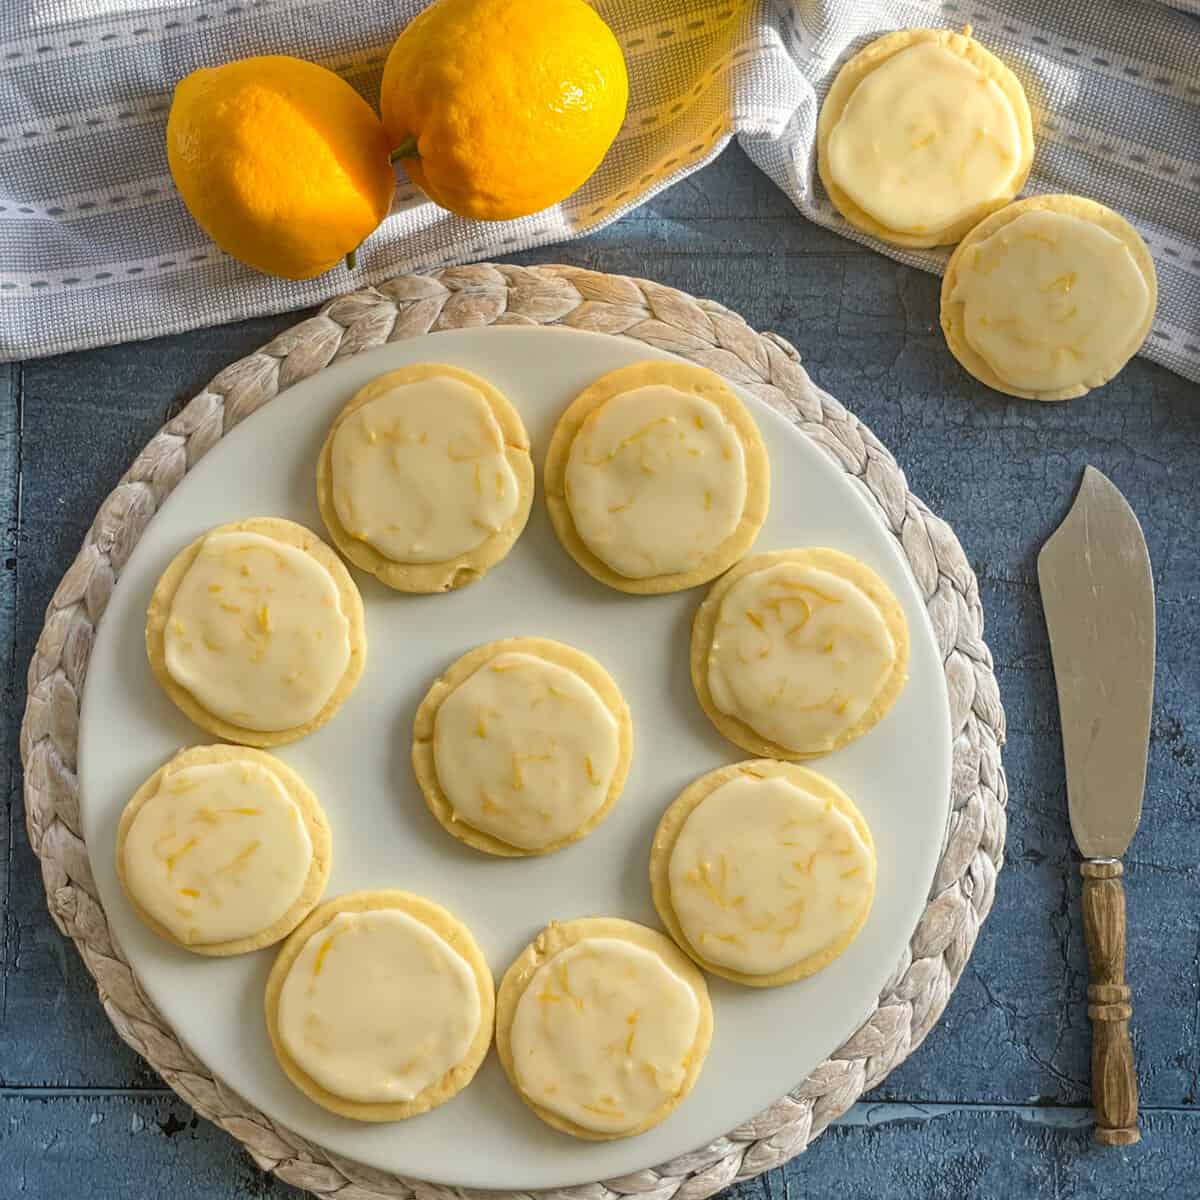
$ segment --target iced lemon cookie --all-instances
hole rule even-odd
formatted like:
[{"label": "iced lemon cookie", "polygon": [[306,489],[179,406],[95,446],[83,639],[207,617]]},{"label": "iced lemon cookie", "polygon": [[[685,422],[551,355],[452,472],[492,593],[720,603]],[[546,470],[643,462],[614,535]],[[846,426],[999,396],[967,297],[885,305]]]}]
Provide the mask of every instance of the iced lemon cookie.
[{"label": "iced lemon cookie", "polygon": [[691,1090],[701,1070],[713,1035],[712,1012],[704,977],[666,936],[643,926],[617,918],[585,918],[546,927],[506,971],[497,994],[497,1052],[511,1083],[531,1109],[552,1127],[586,1140],[610,1140],[644,1132],[664,1120]]},{"label": "iced lemon cookie", "polygon": [[612,371],[589,386],[567,407],[554,432],[545,463],[546,501],[557,535],[572,557],[597,580],[621,591],[646,594],[677,591],[704,583],[727,569],[750,548],[765,518],[769,499],[769,461],[757,427],[742,402],[714,372],[691,364],[651,361]]},{"label": "iced lemon cookie", "polygon": [[823,755],[861,736],[887,713],[907,679],[909,636],[901,606],[885,583],[866,564],[838,551],[821,547],[761,553],[744,560],[713,585],[694,618],[691,645],[691,676],[700,703],[719,731],[738,746],[760,756],[795,760]]},{"label": "iced lemon cookie", "polygon": [[151,669],[170,698],[195,724],[229,741],[262,747],[284,744],[309,734],[329,720],[355,687],[364,666],[366,645],[362,600],[347,570],[331,549],[305,527],[280,518],[257,518],[219,526],[194,541],[173,560],[155,587],[147,612],[146,643]]},{"label": "iced lemon cookie", "polygon": [[1112,378],[1138,350],[1152,326],[1157,297],[1155,268],[1146,244],[1130,224],[1110,209],[1089,199],[1068,195],[1041,195],[1015,203],[997,212],[970,231],[949,259],[941,293],[941,325],[952,353],[968,371],[986,385],[1010,395],[1046,401],[1074,398]]},{"label": "iced lemon cookie", "polygon": [[480,850],[501,856],[544,854],[584,837],[605,817],[623,788],[632,755],[633,733],[629,711],[616,684],[600,664],[579,650],[547,639],[517,638],[492,642],[467,653],[433,684],[416,712],[412,764],[430,811],[451,835]]},{"label": "iced lemon cookie", "polygon": [[485,959],[469,930],[445,909],[426,899],[397,889],[351,893],[322,905],[295,931],[281,949],[267,981],[265,1003],[268,1030],[276,1056],[291,1081],[319,1105],[342,1116],[370,1122],[400,1121],[443,1104],[471,1082],[488,1051],[493,1031],[494,983]]},{"label": "iced lemon cookie", "polygon": [[336,546],[350,561],[397,591],[433,594],[462,586],[479,578],[507,554],[526,524],[532,502],[534,477],[528,437],[518,412],[494,386],[470,372],[445,364],[415,364],[390,372],[370,382],[353,397],[333,423],[317,461],[317,497],[323,520]]},{"label": "iced lemon cookie", "polygon": [[127,895],[141,919],[159,935],[196,953],[214,956],[236,955],[269,945],[288,935],[318,902],[327,882],[331,857],[331,832],[317,799],[296,773],[271,755],[248,747],[215,745],[182,750],[138,789],[122,813],[117,832],[116,870]]},{"label": "iced lemon cookie", "polygon": [[759,760],[718,768],[692,783],[664,813],[652,845],[650,875],[655,907],[678,944],[702,967],[731,980],[754,987],[770,987],[792,982],[824,968],[851,944],[867,918],[874,895],[876,868],[874,846],[868,826],[852,801],[829,780],[799,765],[771,760]]},{"label": "iced lemon cookie", "polygon": [[1034,152],[1031,113],[1021,84],[1004,64],[969,36],[969,28],[962,34],[936,29],[911,29],[888,34],[866,46],[840,69],[822,106],[817,128],[818,172],[833,204],[854,227],[901,247],[922,248],[954,243],[982,218],[1011,200],[1026,182]]}]

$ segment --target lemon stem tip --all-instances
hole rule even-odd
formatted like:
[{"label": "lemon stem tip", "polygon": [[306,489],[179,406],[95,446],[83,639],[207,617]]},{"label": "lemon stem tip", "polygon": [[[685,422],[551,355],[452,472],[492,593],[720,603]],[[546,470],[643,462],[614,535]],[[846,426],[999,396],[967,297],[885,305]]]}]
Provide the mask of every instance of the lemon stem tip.
[{"label": "lemon stem tip", "polygon": [[419,157],[416,138],[411,136],[402,141],[389,155],[389,161],[393,164],[404,159],[415,158]]},{"label": "lemon stem tip", "polygon": [[345,257],[345,265],[347,270],[355,270],[357,262],[357,247],[349,251]]}]

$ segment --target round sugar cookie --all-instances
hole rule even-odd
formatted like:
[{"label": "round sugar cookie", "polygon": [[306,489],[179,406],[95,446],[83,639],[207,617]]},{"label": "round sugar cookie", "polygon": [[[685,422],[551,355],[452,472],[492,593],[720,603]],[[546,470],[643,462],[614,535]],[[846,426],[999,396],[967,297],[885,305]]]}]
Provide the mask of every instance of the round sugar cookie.
[{"label": "round sugar cookie", "polygon": [[[551,1127],[583,1140],[602,1141],[639,1134],[661,1123],[683,1101],[699,1076],[713,1036],[713,1015],[705,979],[688,958],[662,933],[620,918],[583,918],[560,924],[552,921],[512,963],[502,978],[496,1000],[496,1041],[498,1056],[512,1086],[527,1106]],[[570,1053],[591,1057],[589,1050],[597,1050],[594,1070],[573,1073],[577,1085],[584,1078],[596,1094],[584,1102],[570,1095],[570,1085],[563,1081],[563,1093],[544,1076],[555,1066],[555,1041]],[[627,981],[670,985],[652,1011],[622,992],[618,976]],[[616,1034],[611,1046],[589,1046],[583,1016],[594,1013],[601,1026],[592,1035]],[[539,1037],[537,1013],[541,1010],[566,1018],[557,1028],[545,1027],[549,1045]],[[537,1094],[532,1096],[522,1084],[522,1071],[534,1072],[525,1081]],[[514,1044],[525,1049],[520,1069]],[[588,1126],[564,1113],[573,1112],[589,1121]],[[619,1105],[641,1101],[632,1111]],[[630,1012],[616,1006],[633,1002]],[[639,1046],[639,1035],[651,1043]]]},{"label": "round sugar cookie", "polygon": [[[254,951],[285,938],[315,906],[326,887],[331,863],[331,830],[318,800],[296,772],[270,754],[244,746],[210,745],[182,750],[141,784],[123,810],[116,834],[116,871],[128,899],[142,921],[158,935],[199,955],[226,956]],[[237,779],[212,781],[234,793],[226,807],[196,808],[198,802],[208,803],[204,790],[211,774],[191,768],[248,768],[246,775],[264,770],[280,786],[283,795],[272,798],[271,822],[257,821],[264,814],[237,802]],[[187,938],[196,914],[190,913],[213,889],[225,892],[206,915],[227,924],[256,900],[253,889],[269,893],[275,883],[275,915],[265,917],[261,925],[203,942]],[[228,846],[229,861],[210,870],[196,866],[196,851],[220,854],[221,846]],[[166,880],[149,860],[157,850],[165,857]],[[267,845],[260,855],[261,838],[290,841],[288,847]],[[166,828],[177,814],[185,817],[184,829]],[[154,823],[145,836],[130,835],[143,822]],[[170,907],[164,910],[164,885],[170,885]],[[169,879],[177,869],[187,878]],[[131,859],[135,852],[144,858],[140,863]],[[290,895],[279,894],[291,882]],[[160,811],[168,803],[172,812]]]},{"label": "round sugar cookie", "polygon": [[346,558],[393,589],[411,593],[439,593],[475,582],[507,555],[525,527],[532,504],[535,480],[527,433],[517,410],[495,386],[467,370],[446,364],[421,363],[389,371],[361,388],[335,418],[318,457],[316,481],[318,506],[332,540]]},{"label": "round sugar cookie", "polygon": [[691,783],[664,812],[651,845],[650,878],[655,908],[678,945],[706,970],[743,985],[763,988],[784,985],[818,972],[843,953],[864,926],[873,901],[876,875],[875,849],[868,825],[853,802],[830,780],[803,766],[774,760],[756,760],[717,768]]},{"label": "round sugar cookie", "polygon": [[[548,854],[586,836],[606,817],[624,788],[633,750],[633,727],[629,710],[616,683],[597,661],[575,648],[545,638],[509,638],[485,644],[464,655],[433,683],[416,711],[412,757],[415,775],[431,813],[448,833],[476,849],[504,858]],[[442,780],[438,768],[439,719],[446,756],[454,778]],[[491,768],[495,782],[472,780],[477,770]],[[570,727],[579,716],[588,719],[584,730]],[[547,780],[544,772],[558,768],[558,777]],[[555,805],[537,812],[539,803]]]},{"label": "round sugar cookie", "polygon": [[957,242],[973,225],[1017,195],[1028,177],[1034,153],[1031,112],[1022,86],[1008,67],[971,37],[969,25],[963,33],[942,29],[909,29],[891,33],[872,41],[843,65],[826,95],[817,124],[818,173],[835,207],[856,229],[895,245],[923,249]]},{"label": "round sugar cookie", "polygon": [[[691,680],[702,707],[720,733],[741,748],[761,757],[796,761],[826,754],[860,737],[881,720],[898,697],[908,676],[909,642],[907,623],[897,598],[875,572],[855,558],[830,548],[802,548],[761,553],[745,559],[713,584],[693,619],[690,655]],[[858,624],[852,629],[843,624],[847,608]]]},{"label": "round sugar cookie", "polygon": [[752,545],[767,514],[770,489],[770,464],[760,433],[747,408],[719,376],[705,368],[680,362],[648,361],[612,371],[592,383],[568,406],[556,425],[546,457],[544,475],[547,508],[559,540],[574,560],[598,581],[631,594],[660,594],[695,587],[726,571]]},{"label": "round sugar cookie", "polygon": [[948,262],[941,290],[941,326],[951,352],[970,374],[996,391],[1027,399],[1055,401],[1078,397],[1113,378],[1142,346],[1154,320],[1158,286],[1153,259],[1143,239],[1123,217],[1097,202],[1075,195],[1048,194],[1027,198],[997,211],[972,229],[955,250]]},{"label": "round sugar cookie", "polygon": [[[349,573],[337,555],[309,529],[283,518],[261,517],[221,525],[200,536],[179,553],[160,577],[148,605],[145,638],[150,667],[168,697],[198,726],[230,742],[263,748],[285,744],[306,736],[329,721],[355,688],[366,661],[366,638],[362,599]],[[336,679],[330,680],[327,692],[311,699],[316,712],[292,725],[280,728],[255,728],[255,713],[238,714],[241,721],[212,711],[171,673],[167,642],[180,634],[168,628],[176,598],[209,539],[243,533],[299,551],[320,567],[332,583],[329,609],[341,613],[341,635],[345,640],[344,668]],[[201,621],[224,622],[238,629],[221,651],[237,653],[242,672],[259,661],[264,641],[274,635],[269,582],[255,595],[236,594],[243,583],[256,584],[255,576],[229,586],[212,583],[207,589],[211,596],[201,604]],[[300,684],[319,656],[315,642],[306,648],[292,644],[295,672]],[[210,683],[231,683],[235,676],[217,660],[203,673]],[[321,623],[328,623],[329,612],[321,613]]]},{"label": "round sugar cookie", "polygon": [[[345,894],[317,908],[282,946],[267,980],[264,1001],[268,1032],[277,1059],[292,1083],[320,1106],[339,1115],[364,1122],[389,1122],[407,1119],[445,1103],[471,1082],[491,1045],[494,1022],[494,982],[486,961],[470,930],[443,907],[427,899],[401,890],[376,890]],[[458,1030],[463,1052],[409,1098],[357,1100],[335,1092],[310,1071],[332,1069],[339,1057],[353,1056],[359,1066],[377,1074],[394,1061],[399,1077],[422,1068],[435,1053],[444,1058],[446,1031],[427,1028],[438,1017],[438,999],[445,1011],[452,1006],[430,994],[430,959],[444,967],[453,964],[453,983],[468,981],[475,991],[477,1022],[474,1032]],[[314,982],[324,972],[337,970],[336,953],[348,946],[363,970],[362,986],[345,988],[341,993],[353,1031],[347,1037],[331,1026],[327,1014],[309,1010],[301,1026],[307,1040],[303,1052],[308,1069],[289,1048],[288,1038],[297,1036],[282,1023],[289,1005],[305,1002],[299,979],[292,994],[285,994],[293,969],[307,970]],[[386,978],[386,963],[363,961],[364,942],[381,932],[355,918],[398,913],[396,927],[381,926],[384,935],[415,934],[408,978]],[[424,1033],[424,1047],[413,1044],[411,1060],[408,1047],[395,1045],[395,1033],[384,1033],[388,1007],[409,999],[434,1001],[406,1028]],[[375,1034],[381,1047],[374,1053],[362,1043]],[[375,999],[385,1003],[383,1015],[371,1006]],[[352,940],[338,947],[338,940],[349,933]]]}]

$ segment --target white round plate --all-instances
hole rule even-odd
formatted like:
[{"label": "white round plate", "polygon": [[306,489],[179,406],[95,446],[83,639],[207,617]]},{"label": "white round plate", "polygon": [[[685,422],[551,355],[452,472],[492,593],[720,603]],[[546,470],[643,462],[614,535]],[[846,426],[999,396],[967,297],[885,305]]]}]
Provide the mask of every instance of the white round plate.
[{"label": "white round plate", "polygon": [[[328,1149],[380,1169],[449,1185],[518,1190],[573,1185],[630,1173],[689,1152],[752,1117],[798,1083],[859,1025],[897,963],[924,906],[948,820],[951,746],[943,667],[921,598],[892,536],[840,468],[793,426],[752,396],[744,396],[762,431],[772,462],[772,508],[755,550],[826,544],[861,558],[879,572],[901,599],[912,633],[911,677],[892,713],[857,743],[813,764],[854,797],[873,830],[879,861],[877,902],[860,936],[836,962],[813,978],[779,989],[754,990],[711,978],[716,1035],[695,1090],[666,1122],[640,1137],[604,1143],[582,1142],[547,1128],[513,1094],[493,1053],[467,1090],[434,1112],[395,1125],[363,1125],[326,1113],[292,1086],[272,1057],[261,998],[273,950],[223,960],[196,956],[160,940],[140,923],[120,890],[113,861],[118,816],[134,789],[180,747],[212,740],[180,714],[151,676],[144,648],[144,614],[156,580],[178,550],[213,525],[253,516],[284,516],[325,534],[314,499],[314,461],[332,418],[357,389],[379,373],[421,360],[454,363],[487,377],[510,397],[525,419],[539,470],[555,420],[572,398],[598,375],[640,360],[672,357],[620,338],[555,329],[510,327],[445,332],[382,347],[320,372],[270,403],[219,442],[176,488],[143,535],[123,571],[99,628],[83,700],[79,739],[82,818],[93,871],[109,921],[150,998],[188,1046],[217,1076],[272,1118]],[[356,572],[366,606],[368,655],[362,682],[336,717],[316,734],[277,751],[319,795],[333,827],[333,865],[327,896],[364,888],[399,887],[445,904],[472,929],[498,977],[548,920],[612,914],[657,926],[647,873],[650,840],[661,812],[687,783],[713,767],[747,757],[717,734],[697,704],[687,670],[690,623],[704,589],[660,597],[626,596],[594,582],[560,548],[538,494],[528,527],[509,556],[478,583],[448,595],[401,595]],[[572,644],[596,657],[618,681],[633,713],[636,746],[626,789],[607,820],[585,840],[544,858],[503,860],[477,853],[449,837],[427,812],[409,758],[414,710],[432,680],[462,653],[494,638],[537,634]]]}]

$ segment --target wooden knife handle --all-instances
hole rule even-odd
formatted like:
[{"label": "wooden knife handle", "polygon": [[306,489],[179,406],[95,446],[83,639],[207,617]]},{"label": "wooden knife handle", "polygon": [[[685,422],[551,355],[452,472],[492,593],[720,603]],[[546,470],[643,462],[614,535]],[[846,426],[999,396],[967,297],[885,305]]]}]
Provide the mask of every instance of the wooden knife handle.
[{"label": "wooden knife handle", "polygon": [[1137,1080],[1129,1027],[1131,990],[1125,982],[1126,914],[1121,862],[1114,861],[1084,861],[1081,865],[1083,919],[1089,963],[1088,1014],[1093,1026],[1092,1065],[1092,1091],[1096,1120],[1093,1139],[1100,1145],[1130,1145],[1139,1141]]}]

